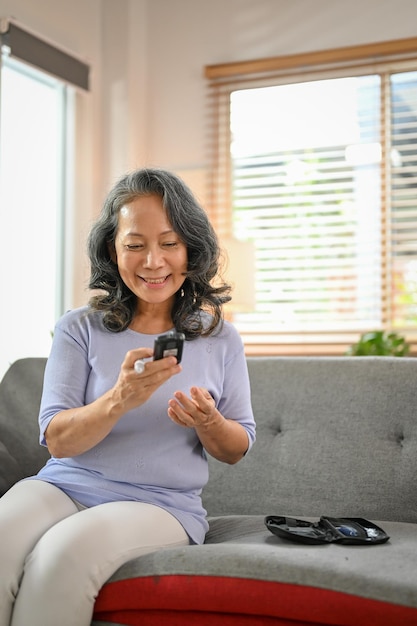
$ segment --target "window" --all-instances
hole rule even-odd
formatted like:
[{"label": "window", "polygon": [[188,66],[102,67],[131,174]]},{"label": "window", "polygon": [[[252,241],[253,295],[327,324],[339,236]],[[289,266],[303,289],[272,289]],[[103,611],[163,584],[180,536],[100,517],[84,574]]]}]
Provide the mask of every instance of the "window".
[{"label": "window", "polygon": [[72,160],[70,147],[73,143],[70,131],[73,126],[73,89],[68,83],[88,89],[86,66],[6,20],[0,20],[1,55],[0,60],[0,218],[2,237],[0,250],[1,286],[0,333],[0,379],[12,362],[20,358],[48,356],[51,345],[51,336],[57,317],[63,313],[65,281],[64,262],[65,251],[66,193],[69,185],[68,174]]},{"label": "window", "polygon": [[2,373],[13,360],[27,356],[47,356],[50,350],[51,336],[57,316],[62,312],[61,306],[63,285],[62,266],[64,238],[61,229],[63,214],[64,140],[65,93],[63,85],[57,81],[20,63],[5,59],[2,68],[0,179],[0,217],[3,235],[0,250],[0,266],[2,270],[2,301],[0,326]]},{"label": "window", "polygon": [[205,68],[210,81],[210,102],[213,121],[213,188],[210,210],[219,234],[254,241],[256,252],[255,276],[256,304],[253,310],[235,315],[235,322],[242,334],[249,352],[260,353],[288,350],[303,353],[341,353],[366,330],[387,329],[404,333],[411,342],[417,337],[417,39],[365,47],[253,62]]}]

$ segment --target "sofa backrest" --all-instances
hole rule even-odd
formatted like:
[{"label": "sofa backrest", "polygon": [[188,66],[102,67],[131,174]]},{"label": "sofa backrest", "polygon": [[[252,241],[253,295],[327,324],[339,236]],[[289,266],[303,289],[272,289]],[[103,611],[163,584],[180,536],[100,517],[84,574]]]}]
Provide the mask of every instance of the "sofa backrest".
[{"label": "sofa backrest", "polygon": [[19,479],[36,473],[45,463],[49,456],[47,449],[39,445],[38,414],[42,389],[44,369],[46,364],[46,358],[25,358],[17,361],[11,365],[0,384],[0,496]]},{"label": "sofa backrest", "polygon": [[[210,515],[233,514],[280,514],[296,516],[316,516],[325,515],[367,517],[372,520],[417,521],[417,359],[386,357],[249,357],[248,362],[252,391],[252,402],[257,424],[257,441],[247,456],[236,465],[230,466],[210,459],[210,480],[203,493],[203,501]],[[48,451],[39,445],[37,419],[46,359],[29,358],[18,361],[11,366],[0,385],[0,495],[18,479],[36,472],[48,459]]]},{"label": "sofa backrest", "polygon": [[279,514],[295,516],[317,516],[324,515],[365,517],[376,520],[396,520],[417,522],[417,359],[392,357],[250,357],[248,361],[252,392],[252,402],[257,424],[257,440],[247,457],[232,467],[210,459],[210,479],[202,499],[210,515],[233,514]]}]

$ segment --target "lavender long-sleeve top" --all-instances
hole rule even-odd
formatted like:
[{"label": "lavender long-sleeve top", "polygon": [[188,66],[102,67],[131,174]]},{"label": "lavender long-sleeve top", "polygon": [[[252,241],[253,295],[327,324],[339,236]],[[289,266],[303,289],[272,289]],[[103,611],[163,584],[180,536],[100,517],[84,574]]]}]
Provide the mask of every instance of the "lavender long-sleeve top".
[{"label": "lavender long-sleeve top", "polygon": [[[69,458],[51,458],[36,476],[58,486],[83,505],[92,506],[109,501],[130,500],[151,503],[166,509],[178,519],[194,543],[203,543],[207,527],[206,514],[201,501],[201,492],[208,479],[208,465],[206,455],[194,429],[177,426],[167,416],[168,401],[177,389],[189,394],[191,385],[207,388],[223,416],[241,423],[248,434],[248,450],[255,440],[255,425],[251,406],[249,381],[242,341],[235,328],[226,321],[219,334],[185,342],[182,360],[182,372],[163,384],[146,403],[124,415],[104,440],[85,453]],[[152,347],[156,336],[138,333],[129,329],[116,334],[106,330],[102,323],[102,314],[84,307],[65,313],[56,325],[51,353],[47,363],[39,419],[41,444],[45,445],[44,433],[49,423],[59,411],[88,404],[100,396],[115,384],[126,352],[131,349],[141,347]]]}]

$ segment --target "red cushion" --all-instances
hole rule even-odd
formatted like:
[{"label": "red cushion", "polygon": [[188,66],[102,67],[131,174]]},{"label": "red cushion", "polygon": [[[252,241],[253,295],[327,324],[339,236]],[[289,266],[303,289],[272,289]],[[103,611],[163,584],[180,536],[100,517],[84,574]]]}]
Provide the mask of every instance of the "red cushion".
[{"label": "red cushion", "polygon": [[283,626],[311,625],[326,626],[417,626],[417,609],[406,607],[329,590],[285,583],[226,577],[174,575],[134,578],[108,583],[102,589],[96,601],[94,619],[134,626],[196,626],[210,626],[214,623],[218,626],[254,626],[272,624]]}]

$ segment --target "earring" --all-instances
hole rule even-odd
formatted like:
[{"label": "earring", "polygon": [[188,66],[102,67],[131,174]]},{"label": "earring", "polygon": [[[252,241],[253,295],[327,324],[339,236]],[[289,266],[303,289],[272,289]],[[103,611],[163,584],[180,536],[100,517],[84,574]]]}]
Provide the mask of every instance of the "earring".
[{"label": "earring", "polygon": [[181,298],[183,298],[185,294],[184,290],[182,287],[181,290],[180,294]]}]

